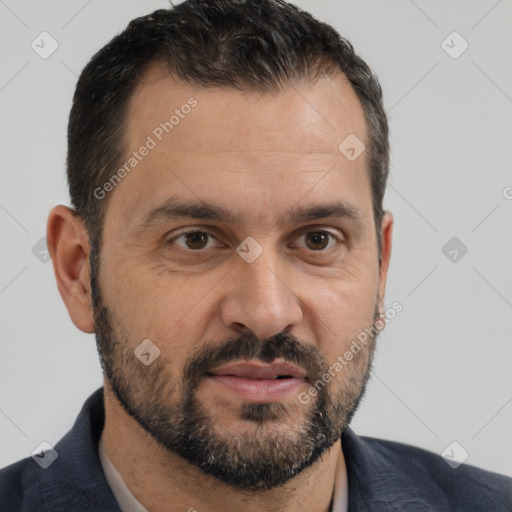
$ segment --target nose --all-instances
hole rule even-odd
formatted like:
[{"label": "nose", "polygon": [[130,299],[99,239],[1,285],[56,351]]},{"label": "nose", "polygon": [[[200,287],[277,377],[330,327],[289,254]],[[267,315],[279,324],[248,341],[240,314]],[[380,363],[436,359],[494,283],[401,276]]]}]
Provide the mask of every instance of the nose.
[{"label": "nose", "polygon": [[243,333],[250,331],[261,340],[289,330],[300,322],[303,316],[298,297],[294,292],[290,274],[277,265],[277,260],[265,250],[254,262],[248,263],[242,260],[238,262],[237,268],[230,273],[230,282],[228,291],[221,305],[221,318],[223,323],[227,328]]}]

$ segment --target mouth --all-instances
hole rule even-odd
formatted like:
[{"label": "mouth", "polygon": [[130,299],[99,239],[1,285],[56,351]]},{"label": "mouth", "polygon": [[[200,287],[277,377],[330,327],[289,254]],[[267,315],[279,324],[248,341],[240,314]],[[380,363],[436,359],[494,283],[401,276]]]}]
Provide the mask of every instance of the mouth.
[{"label": "mouth", "polygon": [[292,393],[305,384],[307,380],[307,374],[305,370],[295,365],[285,362],[281,363],[265,364],[251,362],[240,362],[215,368],[206,374],[210,382],[219,386],[222,391],[237,395],[240,398],[251,401],[273,402],[285,399]]},{"label": "mouth", "polygon": [[229,376],[240,377],[250,379],[261,379],[265,380],[269,379],[302,378],[306,378],[306,372],[301,368],[290,363],[284,362],[285,363],[262,364],[243,362],[221,366],[212,370],[208,375],[213,376]]}]

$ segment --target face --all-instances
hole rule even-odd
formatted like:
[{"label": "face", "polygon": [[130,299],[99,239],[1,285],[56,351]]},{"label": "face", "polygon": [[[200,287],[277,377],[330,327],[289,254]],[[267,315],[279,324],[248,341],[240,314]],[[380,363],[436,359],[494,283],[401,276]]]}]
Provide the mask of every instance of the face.
[{"label": "face", "polygon": [[236,91],[224,88],[202,90],[178,83],[156,65],[148,71],[129,103],[126,138],[128,148],[125,171],[109,193],[99,262],[91,268],[96,336],[106,377],[122,406],[160,445],[226,483],[240,489],[267,489],[282,484],[315,462],[341,436],[362,396],[373,356],[374,338],[343,368],[324,378],[361,332],[375,325],[382,297],[384,281],[380,271],[366,156],[365,152],[352,162],[341,153],[337,146],[351,133],[366,142],[367,137],[362,106],[343,75],[272,94]]}]

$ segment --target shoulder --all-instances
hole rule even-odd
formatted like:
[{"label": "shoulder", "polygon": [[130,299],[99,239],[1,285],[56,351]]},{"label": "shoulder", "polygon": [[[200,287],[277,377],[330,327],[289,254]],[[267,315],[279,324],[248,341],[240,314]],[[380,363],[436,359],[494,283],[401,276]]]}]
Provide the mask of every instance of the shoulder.
[{"label": "shoulder", "polygon": [[6,511],[14,510],[21,511],[25,511],[34,510],[34,506],[41,510],[45,510],[46,496],[57,494],[59,497],[59,502],[65,502],[66,498],[69,494],[70,489],[65,478],[60,475],[52,468],[43,469],[30,456],[6,467],[0,470],[0,503],[4,506]]},{"label": "shoulder", "polygon": [[104,424],[104,413],[102,389],[99,389],[86,401],[71,430],[52,448],[45,449],[40,455],[44,462],[33,457],[28,457],[0,470],[0,503],[3,511],[31,512],[35,510],[39,512],[55,512],[75,510],[116,511],[120,510],[105,478],[97,452],[97,444]]},{"label": "shoulder", "polygon": [[476,511],[481,510],[512,511],[512,479],[505,476],[478,468],[464,463],[456,467],[452,467],[438,454],[410,445],[368,437],[359,437],[360,448],[375,465],[388,473],[384,478],[391,485],[401,489],[409,489],[409,493],[422,493],[427,487],[433,497],[438,496],[439,500],[450,505],[450,510]]},{"label": "shoulder", "polygon": [[16,510],[14,507],[23,502],[23,492],[30,492],[31,483],[30,470],[30,462],[35,464],[33,460],[27,458],[10,465],[0,470],[0,502],[8,510]]}]

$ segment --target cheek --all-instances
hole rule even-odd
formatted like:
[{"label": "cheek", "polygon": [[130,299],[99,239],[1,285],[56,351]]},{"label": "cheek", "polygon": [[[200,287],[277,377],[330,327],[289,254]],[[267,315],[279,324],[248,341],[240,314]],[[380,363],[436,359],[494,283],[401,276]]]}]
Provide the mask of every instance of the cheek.
[{"label": "cheek", "polygon": [[[158,346],[164,359],[180,370],[184,361],[190,354],[196,344],[202,339],[205,326],[208,319],[205,311],[209,291],[213,289],[219,280],[218,276],[205,275],[192,277],[184,273],[163,271],[155,268],[147,268],[141,271],[138,266],[124,266],[118,265],[116,274],[111,274],[109,279],[105,279],[105,290],[102,289],[104,301],[111,309],[121,327],[119,332],[130,345],[135,347],[144,339],[148,338]],[[105,266],[105,276],[108,270]]]},{"label": "cheek", "polygon": [[338,356],[344,353],[365,329],[373,325],[375,309],[377,302],[378,283],[374,274],[369,269],[364,270],[354,268],[348,277],[330,280],[325,286],[318,286],[310,301],[311,315],[310,321],[320,349],[329,362],[335,361]]}]

